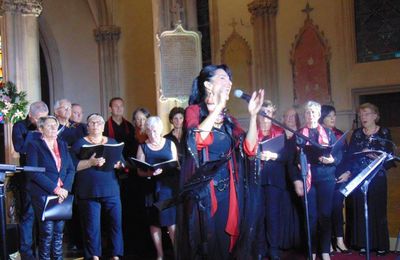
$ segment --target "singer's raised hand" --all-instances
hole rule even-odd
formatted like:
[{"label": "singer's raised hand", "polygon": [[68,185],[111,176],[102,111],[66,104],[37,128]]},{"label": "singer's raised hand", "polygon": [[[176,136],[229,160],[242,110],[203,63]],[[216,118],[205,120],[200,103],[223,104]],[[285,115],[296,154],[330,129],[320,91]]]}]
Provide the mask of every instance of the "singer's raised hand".
[{"label": "singer's raised hand", "polygon": [[261,90],[255,91],[252,95],[248,105],[248,110],[250,114],[250,119],[248,131],[246,136],[246,140],[250,148],[251,149],[256,147],[257,143],[257,127],[256,123],[257,115],[261,108],[263,104],[264,98],[264,91],[262,88]]},{"label": "singer's raised hand", "polygon": [[249,102],[248,106],[248,110],[251,116],[256,116],[260,110],[263,104],[264,100],[264,91],[265,90],[261,89],[257,91],[254,91]]}]

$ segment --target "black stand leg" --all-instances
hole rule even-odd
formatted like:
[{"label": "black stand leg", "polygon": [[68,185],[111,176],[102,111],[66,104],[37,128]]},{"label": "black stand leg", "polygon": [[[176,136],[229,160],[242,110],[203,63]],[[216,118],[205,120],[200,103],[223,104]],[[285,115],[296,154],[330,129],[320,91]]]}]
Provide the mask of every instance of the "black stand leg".
[{"label": "black stand leg", "polygon": [[306,224],[307,238],[308,258],[312,260],[312,256],[311,235],[310,226],[309,215],[309,211],[307,193],[307,173],[308,165],[306,156],[301,147],[300,156],[301,169],[302,173],[303,185],[304,198],[305,212]]},{"label": "black stand leg", "polygon": [[199,215],[199,224],[200,236],[201,242],[199,250],[200,251],[201,259],[205,260],[207,259],[208,251],[207,233],[206,216],[206,209],[204,205],[203,204],[201,199],[197,199],[197,207]]},{"label": "black stand leg", "polygon": [[0,215],[1,213],[0,219],[1,223],[0,224],[1,247],[1,254],[2,258],[0,259],[5,259],[3,260],[9,259],[7,254],[6,235],[6,222],[5,203],[5,196],[4,183],[0,183]]},{"label": "black stand leg", "polygon": [[366,253],[366,259],[369,260],[370,260],[370,252],[369,233],[369,224],[368,205],[368,196],[367,198],[368,192],[368,188],[370,181],[368,180],[367,179],[361,187],[364,197],[364,207],[365,225],[365,235]]}]

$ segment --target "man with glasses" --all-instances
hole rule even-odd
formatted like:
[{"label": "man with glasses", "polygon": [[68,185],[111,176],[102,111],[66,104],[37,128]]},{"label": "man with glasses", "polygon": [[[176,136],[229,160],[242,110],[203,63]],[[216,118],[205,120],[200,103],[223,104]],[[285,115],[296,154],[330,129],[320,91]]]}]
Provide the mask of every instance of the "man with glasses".
[{"label": "man with glasses", "polygon": [[[20,250],[21,260],[26,260],[35,259],[33,255],[33,229],[35,217],[31,202],[31,197],[27,190],[27,185],[28,181],[24,172],[20,172],[14,177],[18,186],[21,206],[20,211],[20,225],[19,229],[20,233]],[[41,134],[38,132],[37,125],[38,118],[47,116],[49,111],[47,106],[43,101],[38,101],[31,104],[29,109],[29,113],[26,119],[16,122],[13,127],[12,134],[12,140],[15,151],[19,153],[20,157],[20,165],[22,166],[26,165],[26,154],[29,142],[30,142],[36,138],[40,138]]]},{"label": "man with glasses", "polygon": [[[78,140],[86,135],[87,135],[87,128],[86,124],[80,123],[75,122],[71,120],[72,110],[72,106],[71,102],[67,99],[60,99],[55,102],[54,107],[54,112],[55,116],[59,122],[58,133],[58,137],[67,143],[69,148]],[[82,248],[82,235],[80,229],[79,216],[80,216],[78,207],[74,203],[73,210],[73,216],[71,220],[66,221],[66,234],[68,237],[68,249],[72,251],[77,251]],[[72,189],[75,193],[75,183]]]},{"label": "man with glasses", "polygon": [[86,126],[80,123],[75,123],[70,120],[72,111],[72,107],[71,102],[67,99],[62,99],[55,102],[54,108],[54,113],[60,124],[59,129],[58,136],[63,139],[67,143],[69,147],[73,145],[78,139],[86,135],[87,131]]}]

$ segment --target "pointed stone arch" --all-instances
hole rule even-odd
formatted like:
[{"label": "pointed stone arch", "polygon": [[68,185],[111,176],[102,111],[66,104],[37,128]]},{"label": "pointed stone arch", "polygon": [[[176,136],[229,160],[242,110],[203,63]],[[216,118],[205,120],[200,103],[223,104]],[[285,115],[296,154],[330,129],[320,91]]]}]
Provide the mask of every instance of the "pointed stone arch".
[{"label": "pointed stone arch", "polygon": [[39,43],[42,50],[46,65],[48,79],[49,105],[49,109],[51,110],[55,100],[65,97],[64,93],[64,89],[63,70],[62,71],[60,52],[55,38],[46,20],[42,16],[39,20]]},{"label": "pointed stone arch", "polygon": [[87,0],[90,9],[96,26],[94,33],[94,38],[98,44],[99,52],[100,88],[101,109],[103,115],[107,115],[108,111],[108,103],[110,99],[121,95],[121,90],[119,85],[118,46],[118,41],[122,30],[115,24],[116,10],[116,0]]},{"label": "pointed stone arch", "polygon": [[[224,43],[221,49],[221,61],[229,66],[232,71],[233,77],[233,88],[238,88],[248,93],[252,92],[253,88],[252,71],[252,52],[250,46],[244,37],[239,34],[234,28],[231,34]],[[247,115],[247,106],[244,105],[241,100],[233,99],[229,101],[228,109],[229,107],[235,115]]]},{"label": "pointed stone arch", "polygon": [[323,31],[321,31],[317,25],[314,25],[313,21],[308,15],[303,25],[295,37],[290,54],[290,60],[292,67],[294,101],[294,105],[301,105],[308,100],[314,100],[323,104],[332,104],[331,86],[330,77],[330,64],[331,54],[330,47]]}]

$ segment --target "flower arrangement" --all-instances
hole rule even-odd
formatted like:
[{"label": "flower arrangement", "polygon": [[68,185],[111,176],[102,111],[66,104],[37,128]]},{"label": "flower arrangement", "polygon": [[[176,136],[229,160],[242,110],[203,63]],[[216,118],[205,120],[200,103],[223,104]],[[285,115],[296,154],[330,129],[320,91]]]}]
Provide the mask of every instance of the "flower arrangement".
[{"label": "flower arrangement", "polygon": [[23,91],[18,92],[16,87],[14,83],[8,81],[8,82],[0,84],[0,123],[9,122],[14,123],[25,118],[26,117],[28,101],[26,99],[27,94]]}]

